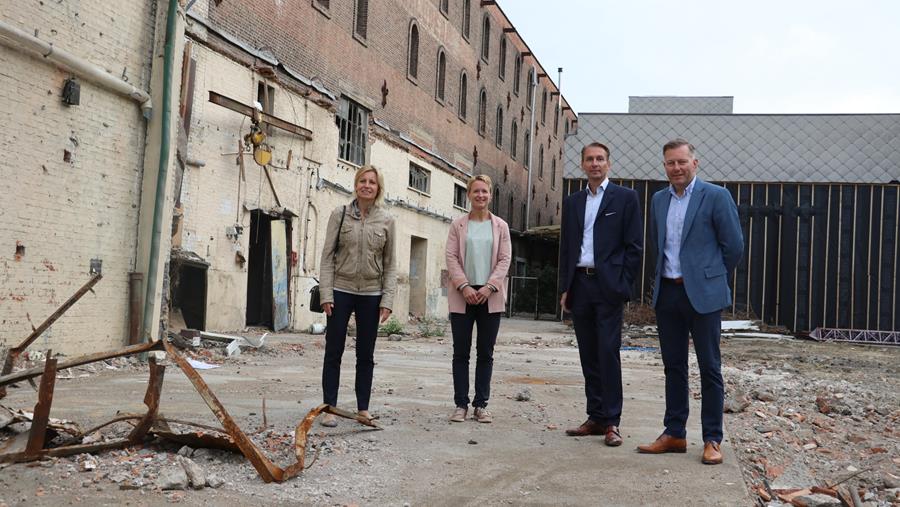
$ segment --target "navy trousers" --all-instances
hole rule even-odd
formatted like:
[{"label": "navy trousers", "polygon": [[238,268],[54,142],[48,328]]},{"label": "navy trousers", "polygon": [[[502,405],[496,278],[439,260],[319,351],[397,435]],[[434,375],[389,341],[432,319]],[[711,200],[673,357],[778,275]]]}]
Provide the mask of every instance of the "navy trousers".
[{"label": "navy trousers", "polygon": [[723,420],[724,386],[721,370],[720,343],[721,325],[721,311],[702,314],[696,312],[690,303],[683,285],[662,279],[656,309],[657,324],[665,375],[666,409],[664,419],[665,433],[677,438],[685,438],[689,409],[688,360],[689,338],[693,339],[694,347],[700,369],[702,402],[701,407],[701,420],[703,441],[721,442],[723,435]]},{"label": "navy trousers", "polygon": [[482,408],[486,407],[490,396],[490,385],[492,374],[493,354],[500,323],[501,313],[488,313],[488,305],[484,303],[479,305],[466,304],[466,313],[449,313],[453,340],[453,352],[452,369],[454,389],[454,402],[457,407],[467,408],[469,404],[469,363],[472,341],[473,326],[477,325],[476,349],[477,353],[475,376],[475,395],[472,406]]},{"label": "navy trousers", "polygon": [[323,394],[323,402],[332,406],[337,406],[338,392],[342,356],[345,348],[346,336],[350,315],[355,313],[357,334],[356,347],[356,369],[355,388],[358,410],[368,410],[371,392],[374,364],[374,349],[377,336],[381,296],[367,296],[355,295],[335,290],[334,295],[334,304],[331,316],[327,318],[327,324],[325,340],[325,352],[322,376]]},{"label": "navy trousers", "polygon": [[614,304],[605,299],[597,285],[594,276],[578,271],[567,297],[571,311],[585,384],[586,408],[588,418],[602,425],[619,425],[623,403],[623,396],[620,353],[621,343],[621,331],[623,316],[623,303]]}]

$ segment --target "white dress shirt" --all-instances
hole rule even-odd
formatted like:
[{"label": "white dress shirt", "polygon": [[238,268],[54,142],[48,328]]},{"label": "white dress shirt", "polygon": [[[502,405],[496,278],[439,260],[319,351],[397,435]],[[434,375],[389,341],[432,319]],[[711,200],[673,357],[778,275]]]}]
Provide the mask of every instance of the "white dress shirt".
[{"label": "white dress shirt", "polygon": [[680,262],[680,250],[685,217],[696,180],[696,176],[686,188],[683,196],[679,197],[672,186],[669,187],[670,195],[670,201],[667,214],[666,225],[666,236],[664,246],[664,259],[662,277],[667,278],[682,278],[682,272]]},{"label": "white dress shirt", "polygon": [[591,192],[590,186],[586,187],[585,191],[587,195],[585,208],[583,238],[582,239],[579,260],[577,264],[578,267],[595,267],[594,258],[593,235],[594,224],[602,201],[605,190],[610,182],[607,177],[598,187],[596,193]]}]

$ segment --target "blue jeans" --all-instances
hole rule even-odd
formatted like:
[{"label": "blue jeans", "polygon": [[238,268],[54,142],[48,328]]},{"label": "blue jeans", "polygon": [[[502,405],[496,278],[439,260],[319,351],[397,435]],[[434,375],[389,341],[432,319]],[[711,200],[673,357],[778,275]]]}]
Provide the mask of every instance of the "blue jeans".
[{"label": "blue jeans", "polygon": [[453,352],[452,369],[454,389],[454,402],[457,407],[467,408],[469,404],[469,363],[472,340],[473,325],[477,325],[476,349],[477,353],[475,377],[475,395],[472,406],[482,408],[486,407],[490,394],[490,385],[493,362],[493,352],[499,328],[501,313],[489,313],[487,303],[477,305],[466,304],[466,313],[450,313],[450,321],[453,338]]},{"label": "blue jeans", "polygon": [[338,390],[342,357],[344,350],[349,319],[351,314],[355,313],[357,334],[356,349],[356,372],[355,387],[358,410],[368,410],[371,392],[374,364],[374,350],[378,328],[381,296],[364,296],[351,294],[335,290],[332,314],[327,320],[324,361],[322,374],[323,400],[328,405],[337,406]]}]

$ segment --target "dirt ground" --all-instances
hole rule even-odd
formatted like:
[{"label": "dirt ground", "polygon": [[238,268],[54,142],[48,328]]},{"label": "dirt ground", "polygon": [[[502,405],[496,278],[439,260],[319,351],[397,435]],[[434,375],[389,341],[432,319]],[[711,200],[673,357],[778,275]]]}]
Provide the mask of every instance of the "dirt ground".
[{"label": "dirt ground", "polygon": [[[652,328],[628,327],[622,357],[626,399],[622,424],[624,446],[607,449],[599,438],[566,438],[562,430],[584,420],[583,383],[572,331],[559,323],[504,319],[496,352],[491,404],[494,424],[448,423],[452,400],[450,337],[403,337],[379,340],[371,408],[383,430],[375,431],[343,419],[337,428],[313,427],[306,460],[314,463],[298,477],[279,484],[265,484],[243,456],[157,441],[145,447],[0,467],[0,505],[152,505],[168,503],[203,504],[402,505],[757,505],[766,483],[777,493],[833,484],[855,488],[867,506],[897,505],[900,464],[900,348],[828,344],[794,340],[722,340],[723,360],[727,386],[725,464],[711,467],[700,464],[699,399],[692,406],[687,455],[637,455],[634,446],[654,439],[661,430],[664,376]],[[225,360],[218,351],[202,350],[198,357],[222,366],[201,373],[239,424],[282,467],[292,462],[293,430],[305,413],[320,403],[322,335],[286,334],[269,337],[265,347]],[[116,411],[140,412],[147,376],[145,364],[115,360],[65,371],[57,383],[52,417],[77,421],[84,429],[114,417]],[[186,378],[174,365],[167,366],[160,411],[168,417],[219,425]],[[197,464],[213,488],[160,490],[163,477],[181,468],[179,452]],[[340,407],[353,409],[353,344],[344,356]],[[32,410],[36,397],[32,388],[23,382],[1,402],[11,409]],[[95,438],[112,438],[131,430],[125,423],[104,430]],[[0,431],[0,444],[24,429],[20,423]],[[700,392],[695,363],[692,392]],[[264,396],[268,428],[262,428]]]}]

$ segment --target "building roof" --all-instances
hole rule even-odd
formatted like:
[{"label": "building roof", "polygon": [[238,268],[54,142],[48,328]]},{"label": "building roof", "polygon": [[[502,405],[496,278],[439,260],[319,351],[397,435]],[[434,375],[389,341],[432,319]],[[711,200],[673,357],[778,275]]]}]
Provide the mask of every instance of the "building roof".
[{"label": "building roof", "polygon": [[580,159],[581,146],[598,140],[611,148],[611,177],[646,180],[664,180],[661,147],[672,138],[681,137],[693,142],[700,164],[699,175],[706,180],[736,182],[873,183],[900,182],[900,114],[792,115],[672,114],[581,113],[579,117],[578,131],[566,139],[564,174],[565,178],[581,178]]},{"label": "building roof", "polygon": [[721,96],[717,97],[705,96],[630,96],[628,112],[633,114],[640,113],[685,114],[729,114],[733,113],[734,96]]}]

